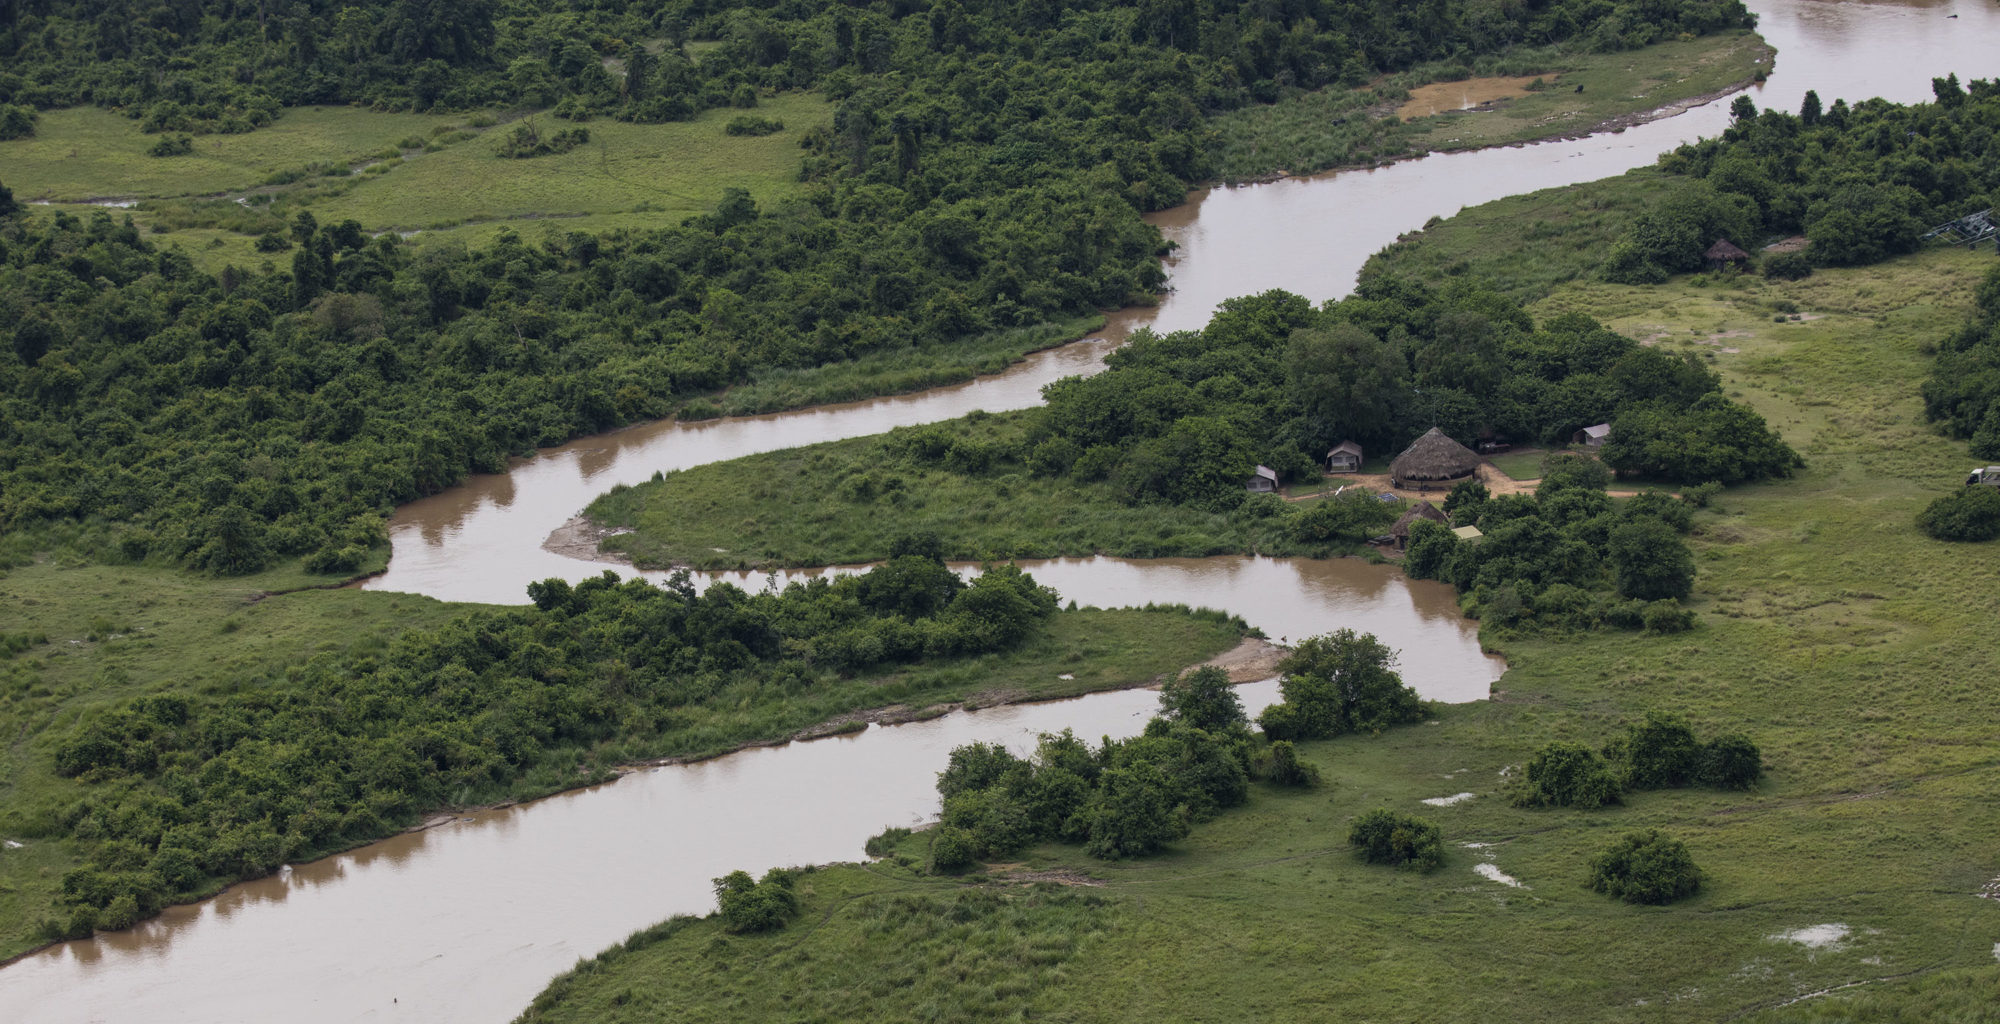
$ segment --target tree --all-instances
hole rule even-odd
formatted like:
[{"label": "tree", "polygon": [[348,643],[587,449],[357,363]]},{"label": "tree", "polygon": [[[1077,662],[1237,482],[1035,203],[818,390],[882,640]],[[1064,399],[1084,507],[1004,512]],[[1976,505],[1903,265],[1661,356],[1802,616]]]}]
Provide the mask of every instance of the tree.
[{"label": "tree", "polygon": [[1331,327],[1299,330],[1290,336],[1285,355],[1287,405],[1299,410],[1306,427],[1302,440],[1310,450],[1323,451],[1342,440],[1351,438],[1367,447],[1379,447],[1391,441],[1401,414],[1407,365],[1401,354],[1366,330],[1350,323]]},{"label": "tree", "polygon": [[1273,784],[1289,787],[1308,788],[1317,785],[1321,779],[1317,766],[1298,758],[1294,744],[1287,740],[1279,740],[1272,743],[1269,750],[1268,777]]},{"label": "tree", "polygon": [[1820,98],[1814,90],[1808,90],[1803,99],[1800,111],[1800,119],[1802,124],[1809,128],[1817,126],[1821,119],[1822,111],[1822,103]]},{"label": "tree", "polygon": [[1657,830],[1629,833],[1593,859],[1591,885],[1593,889],[1634,904],[1663,905],[1691,896],[1699,890],[1703,878],[1682,841],[1664,835]]},{"label": "tree", "polygon": [[1613,768],[1587,746],[1576,742],[1558,741],[1545,746],[1534,755],[1524,767],[1525,787],[1513,800],[1518,806],[1595,808],[1619,801],[1621,786]]},{"label": "tree", "polygon": [[1377,732],[1390,726],[1420,720],[1424,714],[1420,700],[1394,670],[1397,655],[1373,635],[1344,629],[1331,634],[1306,639],[1280,665],[1282,702],[1268,710],[1259,721],[1272,739],[1316,739],[1357,731]]},{"label": "tree", "polygon": [[1163,684],[1159,700],[1161,717],[1212,733],[1222,732],[1245,725],[1248,721],[1236,692],[1225,671],[1215,666],[1203,666],[1174,676]]},{"label": "tree", "polygon": [[1028,766],[999,743],[976,742],[955,748],[950,754],[947,769],[938,776],[937,788],[941,797],[947,801],[960,794],[982,790],[997,785],[1009,774],[1024,771]]},{"label": "tree", "polygon": [[1642,518],[1619,525],[1611,531],[1607,550],[1620,595],[1628,598],[1649,601],[1667,599],[1685,600],[1691,593],[1695,570],[1692,553],[1671,527],[1656,518]]},{"label": "tree", "polygon": [[1404,866],[1426,873],[1442,865],[1442,834],[1436,825],[1426,820],[1377,808],[1359,817],[1349,832],[1348,841],[1368,863]]}]

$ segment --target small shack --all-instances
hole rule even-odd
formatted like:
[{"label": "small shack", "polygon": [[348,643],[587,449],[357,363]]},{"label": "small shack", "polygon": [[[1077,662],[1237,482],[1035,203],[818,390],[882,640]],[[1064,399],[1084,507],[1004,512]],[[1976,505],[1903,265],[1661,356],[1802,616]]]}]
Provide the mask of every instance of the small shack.
[{"label": "small shack", "polygon": [[1326,457],[1327,468],[1330,473],[1358,473],[1364,460],[1362,447],[1350,440],[1345,440],[1328,451]]},{"label": "small shack", "polygon": [[1611,431],[1611,426],[1607,422],[1585,427],[1575,432],[1571,439],[1573,444],[1594,448],[1602,447],[1607,441]]},{"label": "small shack", "polygon": [[1479,541],[1483,537],[1483,533],[1474,524],[1452,529],[1452,533],[1461,541],[1470,543]]},{"label": "small shack", "polygon": [[1260,464],[1256,466],[1254,475],[1246,482],[1246,490],[1253,493],[1276,493],[1279,489],[1278,476],[1272,468]]},{"label": "small shack", "polygon": [[2000,466],[1975,467],[1969,474],[1966,480],[1966,486],[1975,486],[1982,485],[2000,487]]},{"label": "small shack", "polygon": [[1413,443],[1392,461],[1390,469],[1392,484],[1400,488],[1418,487],[1427,488],[1433,484],[1441,485],[1474,476],[1481,461],[1476,454],[1443,433],[1441,429],[1434,427]]},{"label": "small shack", "polygon": [[1725,239],[1717,239],[1704,255],[1704,259],[1709,270],[1716,271],[1731,267],[1740,268],[1748,264],[1750,257],[1747,252]]},{"label": "small shack", "polygon": [[1390,529],[1390,535],[1397,549],[1401,550],[1406,547],[1411,525],[1416,519],[1427,519],[1449,527],[1449,516],[1428,501],[1420,501],[1405,512]]}]

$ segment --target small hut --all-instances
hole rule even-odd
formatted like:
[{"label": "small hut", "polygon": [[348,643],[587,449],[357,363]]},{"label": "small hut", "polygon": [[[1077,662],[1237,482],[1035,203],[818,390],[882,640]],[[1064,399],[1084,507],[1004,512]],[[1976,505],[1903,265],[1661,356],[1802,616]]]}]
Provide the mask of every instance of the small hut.
[{"label": "small hut", "polygon": [[1583,428],[1572,435],[1572,443],[1586,447],[1595,448],[1602,447],[1608,439],[1611,429],[1609,423],[1601,423]]},{"label": "small hut", "polygon": [[1260,464],[1256,466],[1255,473],[1246,483],[1246,490],[1253,493],[1276,493],[1279,489],[1279,484],[1276,472],[1269,467]]},{"label": "small hut", "polygon": [[1407,544],[1411,525],[1417,519],[1427,519],[1449,527],[1449,516],[1428,501],[1420,501],[1405,512],[1391,527],[1390,534],[1398,550],[1405,548]]},{"label": "small hut", "polygon": [[1751,258],[1747,252],[1725,239],[1718,239],[1703,255],[1709,270],[1716,271],[1729,267],[1744,267]]},{"label": "small hut", "polygon": [[1484,536],[1476,525],[1467,525],[1451,530],[1455,537],[1464,542],[1476,542]]},{"label": "small hut", "polygon": [[1328,471],[1336,473],[1359,473],[1363,460],[1363,448],[1351,440],[1345,440],[1327,452],[1326,459]]},{"label": "small hut", "polygon": [[1480,461],[1476,454],[1434,427],[1415,441],[1392,461],[1390,469],[1393,486],[1404,488],[1415,486],[1428,488],[1431,484],[1443,484],[1470,477],[1477,471]]}]

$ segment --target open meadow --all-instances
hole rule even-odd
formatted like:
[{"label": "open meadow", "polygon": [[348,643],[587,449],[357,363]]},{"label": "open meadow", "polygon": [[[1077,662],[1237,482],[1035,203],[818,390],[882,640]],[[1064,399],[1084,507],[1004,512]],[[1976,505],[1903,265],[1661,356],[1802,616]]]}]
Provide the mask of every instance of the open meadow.
[{"label": "open meadow", "polygon": [[[1986,548],[1931,542],[1913,528],[1917,510],[1962,478],[1966,449],[1927,427],[1916,392],[1935,340],[1958,325],[1992,256],[1936,249],[1869,269],[1821,272],[1799,283],[1685,277],[1655,288],[1581,285],[1556,290],[1534,312],[1586,311],[1631,334],[1699,352],[1809,460],[1796,478],[1730,489],[1696,517],[1698,629],[1672,636],[1603,633],[1493,637],[1511,663],[1490,702],[1436,708],[1431,723],[1300,746],[1327,781],[1306,793],[1264,788],[1158,858],[1105,863],[1053,844],[966,878],[925,877],[898,860],[829,869],[800,879],[805,913],[787,929],[761,936],[724,935],[717,920],[670,925],[554,984],[524,1020],[665,1021],[700,1007],[705,1020],[837,1019],[842,1000],[868,995],[877,1020],[924,1020],[951,1006],[1066,1020],[1633,1020],[1846,1018],[1838,996],[1780,1009],[1787,1001],[1848,985],[1878,1014],[1916,1006],[1988,1020],[2000,910],[1994,899],[1999,772],[2000,562]],[[1740,729],[1761,746],[1768,774],[1753,791],[1653,790],[1599,811],[1517,809],[1506,797],[1529,754],[1554,739],[1599,745],[1647,711],[1683,713],[1701,735]],[[1654,826],[1683,839],[1707,878],[1698,896],[1666,908],[1632,907],[1587,890],[1588,859],[1619,835]],[[1343,842],[1352,818],[1377,806],[1422,815],[1442,826],[1448,853],[1436,873],[1415,874],[1361,864]],[[921,835],[903,849],[919,861]]]},{"label": "open meadow", "polygon": [[[254,133],[196,136],[190,155],[148,156],[161,136],[143,132],[138,121],[95,107],[50,111],[33,137],[0,143],[5,183],[21,201],[82,213],[97,205],[118,204],[161,246],[180,246],[206,270],[288,263],[289,252],[260,252],[253,243],[264,232],[286,233],[288,220],[304,209],[325,225],[353,218],[369,232],[398,231],[422,245],[444,242],[480,246],[508,227],[534,242],[546,234],[668,227],[713,209],[727,187],[745,188],[759,204],[780,200],[795,190],[804,132],[831,119],[831,104],[815,94],[787,93],[765,98],[756,110],[716,109],[689,120],[647,125],[598,118],[583,124],[591,139],[571,151],[518,160],[497,155],[499,144],[521,124],[549,135],[575,125],[542,111],[431,115],[379,112],[353,107],[299,108]],[[727,124],[746,113],[783,123],[783,129],[767,135],[729,135]]]}]

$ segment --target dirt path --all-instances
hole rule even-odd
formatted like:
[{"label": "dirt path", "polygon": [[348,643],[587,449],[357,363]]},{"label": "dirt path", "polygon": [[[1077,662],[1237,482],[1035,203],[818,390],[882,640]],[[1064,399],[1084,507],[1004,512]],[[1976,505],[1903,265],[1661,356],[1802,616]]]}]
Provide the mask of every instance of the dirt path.
[{"label": "dirt path", "polygon": [[[1325,477],[1330,483],[1337,480],[1346,485],[1361,487],[1377,493],[1393,493],[1406,500],[1428,500],[1440,506],[1450,492],[1450,486],[1434,486],[1427,488],[1401,488],[1393,486],[1389,474],[1338,474]],[[1539,478],[1528,480],[1514,480],[1490,463],[1482,461],[1474,477],[1494,495],[1533,494],[1540,482]],[[1609,489],[1605,492],[1611,497],[1632,497],[1641,492],[1634,489]],[[1316,493],[1299,495],[1281,494],[1285,501],[1303,501],[1322,496]]]}]

